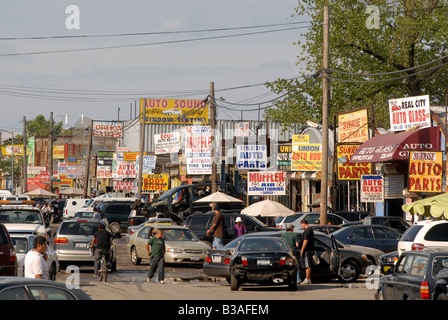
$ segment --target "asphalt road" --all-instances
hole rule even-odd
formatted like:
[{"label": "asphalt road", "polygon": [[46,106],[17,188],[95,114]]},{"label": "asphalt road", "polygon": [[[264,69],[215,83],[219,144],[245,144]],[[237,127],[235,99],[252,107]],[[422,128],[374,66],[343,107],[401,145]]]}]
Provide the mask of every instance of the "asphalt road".
[{"label": "asphalt road", "polygon": [[[108,282],[99,282],[97,278],[93,278],[93,267],[82,267],[74,273],[58,272],[56,281],[70,285],[77,284],[95,300],[221,300],[351,300],[374,300],[374,291],[367,288],[365,279],[360,279],[356,283],[348,285],[335,281],[316,282],[310,285],[299,286],[297,291],[291,293],[286,286],[267,287],[256,285],[242,286],[239,291],[231,291],[230,287],[224,279],[218,279],[217,283],[205,276],[201,268],[190,266],[167,266],[165,270],[166,284],[159,284],[154,278],[152,283],[146,283],[146,276],[149,265],[144,260],[140,266],[133,265],[126,250],[126,238],[124,234],[122,239],[118,239],[118,256],[117,271],[108,275]],[[56,229],[58,225],[52,225],[52,229]]]}]

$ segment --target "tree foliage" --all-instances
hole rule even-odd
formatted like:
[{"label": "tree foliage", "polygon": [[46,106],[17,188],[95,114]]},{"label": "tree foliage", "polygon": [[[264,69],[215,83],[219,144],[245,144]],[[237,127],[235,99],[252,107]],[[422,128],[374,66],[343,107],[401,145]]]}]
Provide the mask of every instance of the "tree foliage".
[{"label": "tree foliage", "polygon": [[[330,106],[330,122],[333,114],[371,106],[375,108],[375,123],[385,128],[389,127],[388,99],[429,94],[432,106],[445,104],[446,87],[448,55],[448,39],[447,0],[379,0],[375,1],[347,0],[301,0],[292,17],[307,16],[311,18],[311,26],[295,45],[300,47],[301,53],[298,57],[298,65],[303,76],[322,71],[323,33],[323,7],[328,4],[330,11],[330,70],[346,72],[344,73],[330,72],[331,99]],[[322,82],[320,78],[308,78],[304,81],[280,79],[267,85],[276,93],[289,93],[286,98],[278,102],[275,108],[266,109],[265,116],[269,119],[284,122],[288,124],[310,120],[317,122],[321,121]],[[366,22],[371,15],[365,11],[369,4],[376,5],[379,10],[379,29],[367,29]]]},{"label": "tree foliage", "polygon": [[[49,136],[50,134],[50,119],[47,120],[43,115],[38,115],[37,117],[31,120],[27,120],[26,122],[27,132],[27,136],[31,137],[32,136]],[[57,123],[53,121],[53,135],[57,135],[62,133],[63,131],[63,122],[59,122]]]}]

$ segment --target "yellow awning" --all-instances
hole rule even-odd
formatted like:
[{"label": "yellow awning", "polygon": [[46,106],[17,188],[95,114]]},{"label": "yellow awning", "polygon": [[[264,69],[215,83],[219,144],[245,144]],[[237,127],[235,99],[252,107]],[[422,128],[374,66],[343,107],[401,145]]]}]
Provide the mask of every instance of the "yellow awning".
[{"label": "yellow awning", "polygon": [[448,193],[444,193],[439,195],[415,201],[411,203],[402,205],[402,209],[405,211],[409,211],[412,215],[418,214],[427,217],[442,218],[448,221]]}]

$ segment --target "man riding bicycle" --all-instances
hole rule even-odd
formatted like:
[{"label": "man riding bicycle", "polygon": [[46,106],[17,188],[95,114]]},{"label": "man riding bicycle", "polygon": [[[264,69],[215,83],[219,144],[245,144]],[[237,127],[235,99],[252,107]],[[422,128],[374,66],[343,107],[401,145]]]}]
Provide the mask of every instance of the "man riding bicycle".
[{"label": "man riding bicycle", "polygon": [[94,263],[94,276],[99,278],[98,268],[99,270],[99,263],[105,251],[106,257],[106,261],[110,262],[110,250],[112,242],[112,235],[105,229],[105,225],[102,223],[100,223],[98,229],[95,233],[90,248],[94,248],[94,244],[96,244],[95,252],[94,254],[95,258]]}]

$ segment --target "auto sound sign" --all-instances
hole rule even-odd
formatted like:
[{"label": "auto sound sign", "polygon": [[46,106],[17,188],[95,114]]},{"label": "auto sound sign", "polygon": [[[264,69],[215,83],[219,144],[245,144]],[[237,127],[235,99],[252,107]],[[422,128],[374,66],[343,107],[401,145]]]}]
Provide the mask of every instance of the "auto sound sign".
[{"label": "auto sound sign", "polygon": [[140,110],[145,116],[146,123],[161,124],[159,123],[176,124],[192,124],[198,122],[204,124],[208,124],[209,118],[209,109],[208,102],[204,102],[203,100],[169,99],[140,99]]}]

